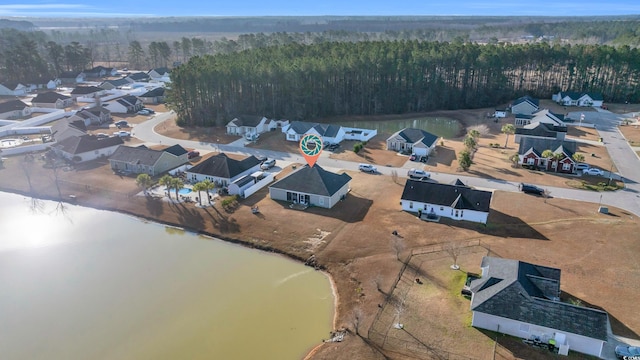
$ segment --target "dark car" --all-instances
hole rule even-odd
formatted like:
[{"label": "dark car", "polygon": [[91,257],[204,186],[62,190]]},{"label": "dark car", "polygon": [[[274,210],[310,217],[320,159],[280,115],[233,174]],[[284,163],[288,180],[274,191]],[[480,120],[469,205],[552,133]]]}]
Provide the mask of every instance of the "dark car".
[{"label": "dark car", "polygon": [[620,359],[640,359],[640,347],[631,346],[619,345],[615,347],[615,353],[617,358]]},{"label": "dark car", "polygon": [[521,183],[520,186],[520,190],[525,193],[529,194],[542,195],[544,194],[544,189],[538,187],[534,185]]},{"label": "dark car", "polygon": [[129,126],[128,122],[124,120],[120,120],[120,121],[115,122],[116,127],[120,128],[125,127],[129,127]]},{"label": "dark car", "polygon": [[190,159],[195,158],[200,156],[200,153],[199,152],[194,150],[195,151],[192,151],[188,152],[188,159]]}]

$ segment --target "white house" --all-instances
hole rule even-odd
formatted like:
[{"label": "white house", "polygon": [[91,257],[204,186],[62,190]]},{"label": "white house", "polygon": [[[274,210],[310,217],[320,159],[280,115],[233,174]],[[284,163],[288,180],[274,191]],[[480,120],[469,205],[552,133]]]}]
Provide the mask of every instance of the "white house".
[{"label": "white house", "polygon": [[263,116],[259,116],[243,115],[235,118],[229,122],[226,126],[227,134],[231,135],[244,136],[254,136],[268,131],[268,124],[269,120]]},{"label": "white house", "polygon": [[436,146],[439,137],[423,130],[412,128],[405,128],[391,135],[386,141],[388,150],[412,152],[420,156],[429,156]]},{"label": "white house", "polygon": [[86,126],[95,125],[100,125],[107,122],[111,120],[111,116],[109,110],[99,107],[101,108],[93,108],[81,110],[76,112],[73,116],[69,117],[69,120],[81,120]]},{"label": "white house", "polygon": [[9,96],[23,96],[27,94],[27,88],[25,85],[18,83],[3,83],[1,84],[0,85],[0,95]]},{"label": "white house", "polygon": [[86,77],[86,75],[82,72],[66,71],[59,74],[57,80],[60,84],[70,84],[72,85],[84,82]]},{"label": "white house", "polygon": [[515,100],[511,105],[510,109],[512,114],[519,114],[530,115],[539,110],[539,100],[533,98],[529,96],[525,96]]},{"label": "white house", "polygon": [[409,179],[406,183],[401,199],[401,204],[402,210],[410,212],[418,213],[421,218],[433,218],[444,217],[456,220],[463,220],[486,224],[490,209],[490,205],[492,196],[492,192],[473,189],[465,185],[459,180],[453,185],[436,183],[429,181],[422,181]]},{"label": "white house", "polygon": [[253,155],[241,160],[229,158],[225,153],[221,153],[208,158],[187,170],[186,175],[187,180],[193,183],[201,182],[208,179],[213,182],[218,186],[227,186],[234,181],[246,175],[248,175],[260,170],[260,160]]},{"label": "white house", "polygon": [[539,122],[549,124],[556,126],[566,126],[565,119],[564,115],[554,113],[547,109],[543,109],[537,111],[530,115],[524,114],[516,114],[515,119],[515,126],[523,126],[534,123]]},{"label": "white house", "polygon": [[165,87],[157,87],[144,93],[137,97],[145,104],[159,104],[164,102],[165,98]]},{"label": "white house", "polygon": [[514,260],[491,257],[484,257],[481,264],[482,272],[481,278],[470,282],[471,293],[472,326],[526,339],[536,338],[547,345],[551,339],[559,349],[559,354],[565,354],[571,350],[601,358],[604,344],[607,340],[608,331],[608,314],[604,311],[566,303],[561,301],[560,278],[561,270]]},{"label": "white house", "polygon": [[166,78],[170,77],[170,69],[165,67],[158,67],[160,68],[155,68],[148,71],[147,74],[152,79],[158,80],[159,79]]},{"label": "white house", "polygon": [[16,99],[0,103],[0,119],[6,120],[23,118],[31,115],[32,111],[30,106],[20,100]]},{"label": "white house", "polygon": [[100,158],[106,158],[113,154],[118,147],[123,144],[123,140],[118,136],[101,139],[91,135],[85,135],[81,136],[72,136],[56,143],[53,147],[54,152],[68,160],[73,162],[78,163],[94,160]]},{"label": "white house", "polygon": [[376,130],[345,127],[337,125],[314,123],[298,121],[292,121],[292,122],[283,126],[282,131],[286,136],[286,140],[291,141],[299,141],[305,134],[312,134],[320,136],[324,142],[328,142],[333,144],[337,144],[345,140],[367,141],[377,134]]},{"label": "white house", "polygon": [[95,86],[78,86],[71,91],[70,95],[74,98],[82,97],[89,98],[93,98],[102,96],[106,94],[106,90]]},{"label": "white house", "polygon": [[269,194],[271,199],[310,206],[314,206],[326,208],[331,208],[348,195],[351,178],[347,173],[338,174],[327,171],[316,164],[313,168],[306,165],[273,184],[269,188]]},{"label": "white house", "polygon": [[105,103],[101,105],[112,113],[126,114],[127,113],[134,113],[142,109],[144,105],[142,101],[136,97],[131,95],[128,95],[121,98],[111,101]]},{"label": "white house", "polygon": [[576,92],[561,92],[552,95],[552,100],[562,105],[567,106],[590,106],[601,107],[603,104],[603,98],[602,94],[598,93],[590,93],[584,92],[580,93]]},{"label": "white house", "polygon": [[39,93],[36,97],[32,99],[32,105],[36,107],[49,108],[62,109],[73,106],[77,104],[76,98],[73,98],[56,92],[50,91],[51,92]]}]

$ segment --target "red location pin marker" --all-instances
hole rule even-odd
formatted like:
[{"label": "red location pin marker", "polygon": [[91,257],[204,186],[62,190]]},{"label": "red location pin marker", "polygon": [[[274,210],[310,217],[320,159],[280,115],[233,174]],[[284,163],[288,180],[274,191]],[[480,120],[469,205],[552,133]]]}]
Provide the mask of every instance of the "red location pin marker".
[{"label": "red location pin marker", "polygon": [[302,137],[300,144],[300,150],[310,168],[314,166],[319,156],[322,151],[322,139],[320,136],[312,134],[307,134]]}]

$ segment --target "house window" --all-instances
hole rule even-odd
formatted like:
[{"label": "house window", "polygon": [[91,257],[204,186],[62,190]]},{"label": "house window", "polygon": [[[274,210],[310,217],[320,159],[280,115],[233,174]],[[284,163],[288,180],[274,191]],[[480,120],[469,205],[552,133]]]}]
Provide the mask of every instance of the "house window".
[{"label": "house window", "polygon": [[457,210],[455,210],[455,217],[458,217],[459,215],[459,211]]},{"label": "house window", "polygon": [[563,163],[562,170],[565,171],[569,171],[571,168],[571,164],[569,163]]},{"label": "house window", "polygon": [[412,209],[413,209],[413,202],[409,202],[409,208]]},{"label": "house window", "polygon": [[440,207],[440,211],[443,211],[444,210],[443,207]]},{"label": "house window", "polygon": [[531,157],[532,158],[528,158],[527,160],[527,164],[532,165],[536,164],[535,163],[535,159]]}]

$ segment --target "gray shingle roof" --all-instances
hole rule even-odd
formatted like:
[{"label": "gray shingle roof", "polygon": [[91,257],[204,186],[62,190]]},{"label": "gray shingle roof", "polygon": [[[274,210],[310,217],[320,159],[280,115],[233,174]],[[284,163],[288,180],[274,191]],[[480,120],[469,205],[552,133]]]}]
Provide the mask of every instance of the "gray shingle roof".
[{"label": "gray shingle roof", "polygon": [[119,137],[110,137],[103,139],[98,139],[94,136],[90,135],[85,135],[81,136],[71,136],[54,145],[65,152],[72,154],[78,154],[123,144],[123,140]]},{"label": "gray shingle roof", "polygon": [[95,86],[79,86],[73,89],[71,93],[72,94],[77,95],[81,95],[92,94],[98,92],[104,91],[103,89]]},{"label": "gray shingle roof", "polygon": [[103,85],[104,83],[108,83],[115,87],[120,87],[126,85],[128,85],[130,82],[125,78],[121,78],[119,79],[109,80],[103,81]]},{"label": "gray shingle roof", "polygon": [[47,92],[38,94],[34,99],[33,97],[32,103],[54,103],[58,100],[65,100],[70,99],[70,97],[56,92],[50,91],[52,92]]},{"label": "gray shingle roof", "polygon": [[421,142],[427,146],[430,147],[438,140],[438,136],[435,135],[421,129],[411,128],[406,128],[399,131],[392,135],[392,137],[401,136],[407,143],[414,144]]},{"label": "gray shingle roof", "polygon": [[485,257],[482,262],[482,267],[487,269],[483,278],[475,280],[470,284],[473,295],[471,310],[501,317],[606,341],[608,316],[606,312],[594,309],[572,305],[558,301],[560,294],[560,270],[515,260]]},{"label": "gray shingle roof", "polygon": [[325,196],[332,196],[352,179],[347,173],[337,174],[325,170],[318,165],[311,167],[305,166],[294,172],[269,187],[280,189],[310,194]]},{"label": "gray shingle roof", "polygon": [[567,127],[560,126],[537,122],[526,126],[521,128],[516,128],[515,133],[517,135],[533,136],[553,138],[555,139],[557,135],[557,132],[567,132]]},{"label": "gray shingle roof", "polygon": [[325,137],[336,137],[338,133],[342,127],[337,125],[316,123],[297,121],[292,121],[289,128],[293,130],[298,134],[304,134],[308,132],[312,128],[322,136]]},{"label": "gray shingle roof", "polygon": [[0,103],[0,113],[10,112],[11,111],[22,110],[28,107],[30,107],[29,106],[20,100],[11,100],[9,101]]},{"label": "gray shingle roof", "polygon": [[166,152],[172,154],[176,156],[180,156],[186,154],[188,151],[181,146],[180,144],[176,144],[163,150]]},{"label": "gray shingle roof", "polygon": [[546,150],[559,151],[563,151],[570,159],[576,151],[576,142],[567,140],[560,140],[545,138],[541,138],[523,137],[520,141],[519,147],[518,154],[523,155],[529,150],[533,148],[534,151],[540,154]]},{"label": "gray shingle roof", "polygon": [[128,75],[128,79],[129,78],[135,81],[147,80],[151,77],[149,75],[143,72],[140,72],[136,73]]},{"label": "gray shingle roof", "polygon": [[161,156],[164,151],[160,150],[153,150],[148,148],[132,147],[123,145],[118,147],[115,151],[109,158],[111,160],[124,162],[134,164],[139,164],[149,166],[153,166],[158,160]]},{"label": "gray shingle roof", "polygon": [[153,97],[164,96],[165,90],[165,88],[163,87],[157,87],[159,88],[155,88],[139,96],[142,97]]},{"label": "gray shingle roof", "polygon": [[229,158],[226,154],[222,153],[213,156],[196,165],[187,171],[190,173],[194,173],[211,176],[230,179],[259,164],[261,162],[255,156],[251,156],[239,161],[234,159]]},{"label": "gray shingle roof", "polygon": [[256,127],[259,123],[260,123],[263,118],[263,116],[253,115],[240,115],[235,118],[230,122],[236,126]]},{"label": "gray shingle roof", "polygon": [[492,193],[488,191],[477,190],[466,186],[445,184],[408,179],[406,183],[401,199],[406,200],[445,206],[449,206],[454,208],[463,210],[467,209],[476,211],[489,212]]},{"label": "gray shingle roof", "polygon": [[537,99],[535,99],[527,95],[528,96],[524,96],[517,99],[512,103],[512,106],[514,106],[524,102],[527,102],[536,107],[540,106],[539,105],[539,100]]}]

